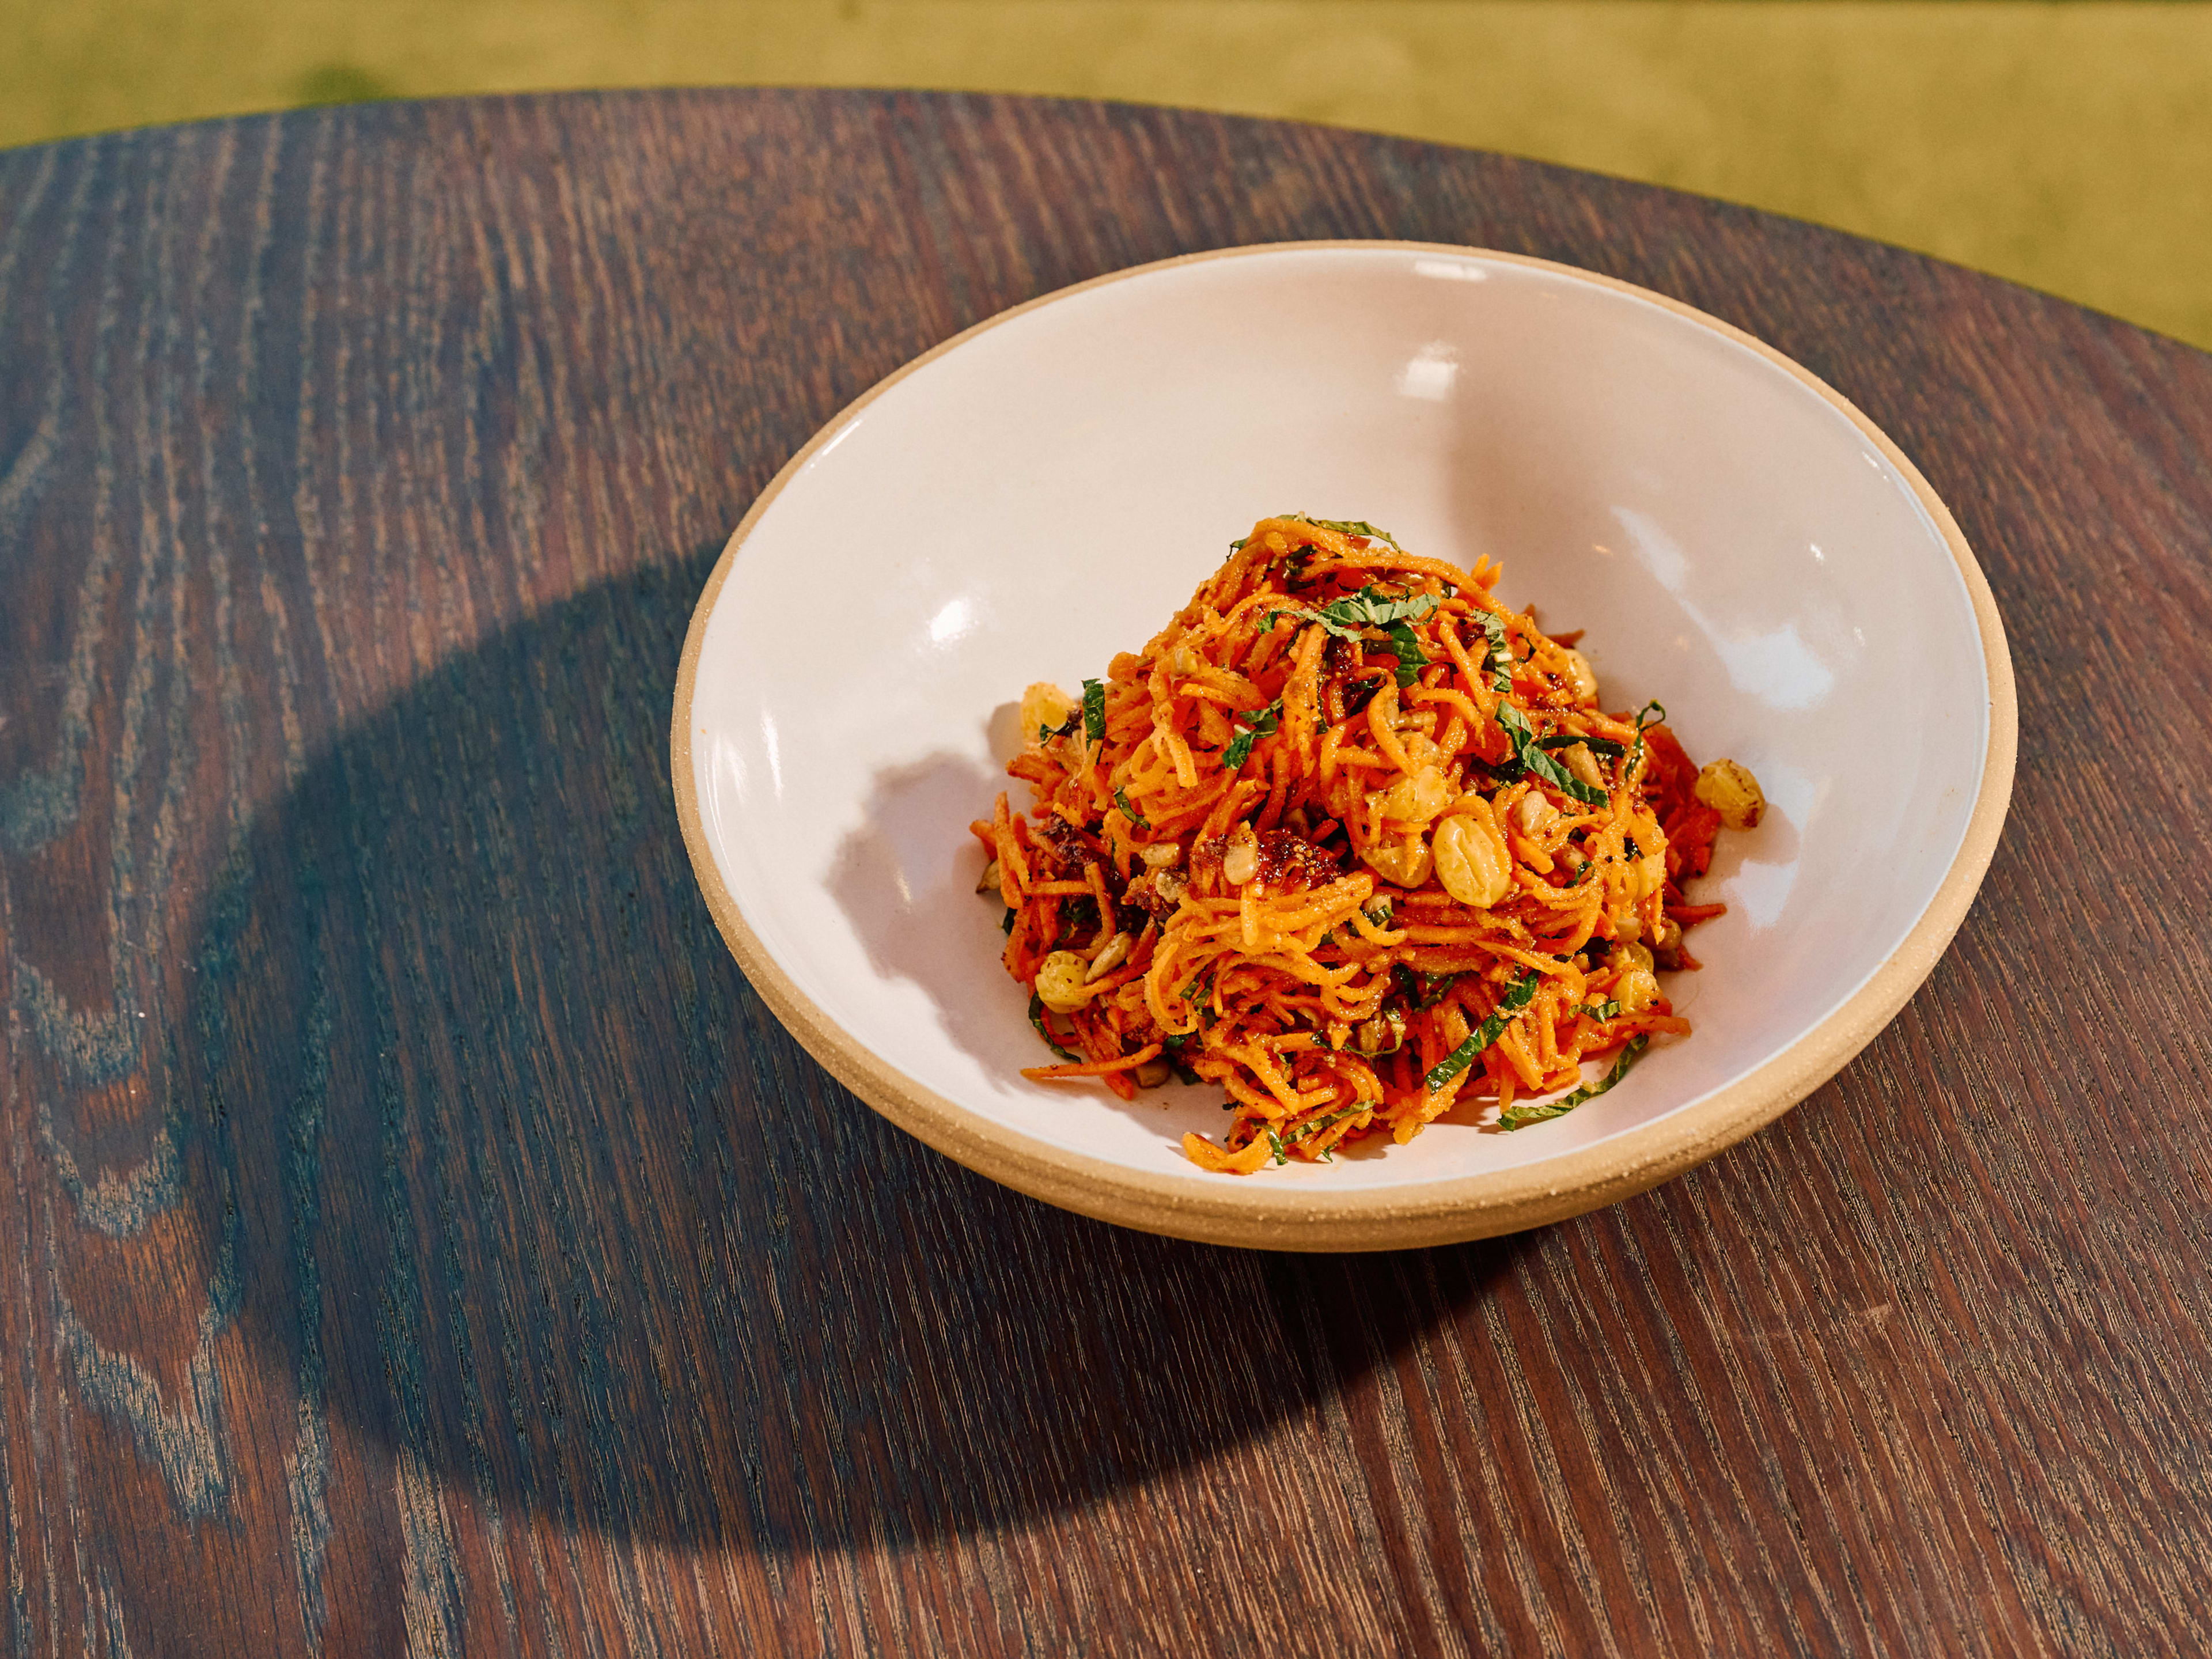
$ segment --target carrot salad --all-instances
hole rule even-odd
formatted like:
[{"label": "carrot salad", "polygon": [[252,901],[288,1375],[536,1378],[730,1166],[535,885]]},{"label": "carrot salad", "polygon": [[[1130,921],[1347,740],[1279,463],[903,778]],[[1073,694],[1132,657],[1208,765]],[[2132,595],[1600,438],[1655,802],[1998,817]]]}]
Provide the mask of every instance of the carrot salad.
[{"label": "carrot salad", "polygon": [[1654,970],[1696,968],[1684,934],[1723,907],[1689,902],[1681,884],[1706,872],[1718,829],[1754,825],[1764,805],[1751,774],[1730,760],[1694,766],[1653,705],[1607,713],[1575,635],[1553,636],[1494,598],[1500,568],[1480,560],[1472,571],[1409,553],[1370,524],[1283,516],[1262,520],[1142,652],[1120,654],[1076,696],[1040,684],[1022,698],[1024,748],[1006,769],[1036,796],[1025,814],[1000,794],[992,817],[971,826],[990,859],[981,886],[1005,904],[1005,967],[1028,992],[1031,1023],[1062,1062],[1025,1071],[1033,1079],[1095,1081],[1127,1099],[1175,1076],[1220,1086],[1231,1115],[1219,1141],[1187,1134],[1183,1150],[1205,1170],[1244,1174],[1383,1133],[1403,1144],[1456,1105],[1494,1102],[1507,1130],[1559,1115],[1612,1085],[1655,1035],[1686,1033]]}]

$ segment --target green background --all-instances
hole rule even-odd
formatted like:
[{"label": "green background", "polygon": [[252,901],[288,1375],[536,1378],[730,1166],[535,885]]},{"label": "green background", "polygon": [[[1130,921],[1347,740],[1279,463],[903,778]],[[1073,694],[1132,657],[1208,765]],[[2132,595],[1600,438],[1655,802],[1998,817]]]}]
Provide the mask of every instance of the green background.
[{"label": "green background", "polygon": [[2212,347],[2212,4],[1946,0],[0,0],[0,145],[152,122],[365,98],[565,87],[720,83],[919,86],[1102,96],[1292,117],[1515,152],[1705,192],[1873,235],[1993,271]]}]

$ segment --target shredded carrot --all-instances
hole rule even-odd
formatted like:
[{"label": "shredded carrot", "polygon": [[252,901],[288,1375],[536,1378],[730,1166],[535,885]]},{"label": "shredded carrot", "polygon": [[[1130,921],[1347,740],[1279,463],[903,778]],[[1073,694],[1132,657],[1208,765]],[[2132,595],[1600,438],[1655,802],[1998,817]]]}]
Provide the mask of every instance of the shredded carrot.
[{"label": "shredded carrot", "polygon": [[[1051,979],[1054,1036],[1082,1057],[1023,1072],[1036,1081],[1096,1080],[1127,1099],[1162,1055],[1230,1097],[1224,1137],[1184,1136],[1184,1154],[1206,1170],[1242,1175],[1373,1137],[1409,1141],[1427,1122],[1468,1103],[1512,1103],[1563,1091],[1635,1039],[1688,1032],[1656,977],[1650,945],[1670,963],[1695,967],[1680,933],[1726,907],[1687,902],[1681,887],[1708,867],[1718,815],[1694,797],[1697,769],[1665,725],[1598,708],[1572,635],[1551,635],[1492,597],[1498,572],[1411,556],[1365,526],[1264,519],[1143,652],[1115,656],[1099,699],[1063,733],[1031,738],[1007,768],[1036,797],[1025,818],[1003,796],[969,830],[999,865],[999,890],[1010,911],[1006,968],[1032,997]],[[1382,605],[1389,625],[1349,626]],[[1402,659],[1408,629],[1420,660]]]},{"label": "shredded carrot", "polygon": [[1101,1077],[1115,1073],[1134,1069],[1156,1058],[1162,1052],[1162,1044],[1155,1042],[1133,1053],[1097,1060],[1044,1067],[1023,1068],[1022,1075],[1035,1080],[1054,1080]]}]

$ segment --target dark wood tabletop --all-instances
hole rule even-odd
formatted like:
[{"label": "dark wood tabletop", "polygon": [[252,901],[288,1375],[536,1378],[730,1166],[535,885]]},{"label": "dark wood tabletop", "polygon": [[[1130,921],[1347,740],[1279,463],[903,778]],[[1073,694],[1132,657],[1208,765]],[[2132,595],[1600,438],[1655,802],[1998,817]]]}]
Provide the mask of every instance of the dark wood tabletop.
[{"label": "dark wood tabletop", "polygon": [[[1511,159],[1298,125],[1084,103],[892,94],[715,91],[353,107],[91,139],[0,156],[0,1655],[2137,1653],[2212,1651],[2212,357],[2046,297],[1894,249],[1731,206]],[[1117,266],[1231,243],[1352,236],[1451,241],[1565,259],[1675,295],[1766,339],[1842,390],[1900,442],[1957,513],[2004,610],[2023,716],[2013,817],[1974,912],[1933,978],[1871,1048],[1775,1127],[1646,1197],[1535,1233],[1412,1255],[1271,1257],[1118,1231],[1000,1190],[894,1131],[807,1059],[736,971],[691,879],[668,787],[665,732],[680,642],[712,559],[753,496],[821,422],[905,359],[1001,308]]]}]

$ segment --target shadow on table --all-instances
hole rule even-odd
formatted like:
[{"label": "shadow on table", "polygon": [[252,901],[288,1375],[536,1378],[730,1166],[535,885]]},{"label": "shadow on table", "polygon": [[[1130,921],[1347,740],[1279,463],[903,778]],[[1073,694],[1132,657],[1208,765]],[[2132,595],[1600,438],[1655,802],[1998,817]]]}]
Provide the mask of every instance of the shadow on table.
[{"label": "shadow on table", "polygon": [[[592,589],[445,665],[394,705],[352,731],[264,817],[202,915],[196,1031],[175,1035],[200,1060],[196,1085],[223,1127],[186,1161],[195,1202],[240,1206],[245,1326],[303,1401],[301,1438],[383,1448],[483,1505],[522,1505],[612,1534],[717,1539],[792,1552],[864,1539],[933,1540],[1077,1505],[1230,1448],[1376,1364],[1507,1270],[1511,1241],[1395,1257],[1275,1257],[1184,1244],[1089,1223],[1000,1189],[906,1139],[834,1083],[781,1030],[736,970],[696,891],[667,786],[665,724],[684,627],[710,560]],[[304,1455],[293,1474],[303,1525],[325,1500]]]}]

